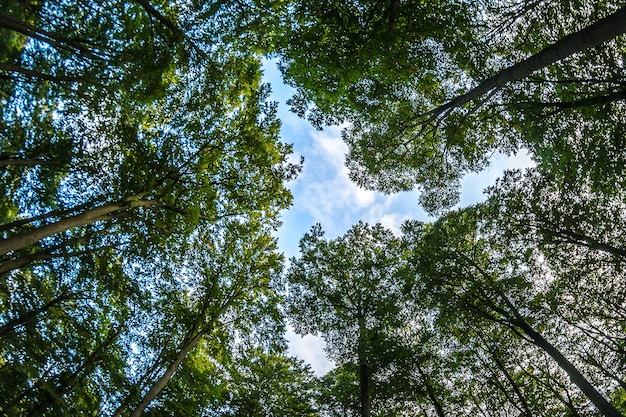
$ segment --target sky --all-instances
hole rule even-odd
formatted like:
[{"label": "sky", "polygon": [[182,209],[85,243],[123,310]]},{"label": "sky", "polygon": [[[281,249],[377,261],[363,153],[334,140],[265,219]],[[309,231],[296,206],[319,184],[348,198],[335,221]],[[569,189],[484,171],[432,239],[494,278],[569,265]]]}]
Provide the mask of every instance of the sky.
[{"label": "sky", "polygon": [[[403,221],[409,219],[433,221],[418,204],[418,191],[387,195],[359,188],[348,179],[348,170],[344,165],[347,146],[340,137],[341,127],[328,127],[318,132],[306,121],[291,113],[286,103],[294,91],[283,83],[275,61],[264,62],[264,81],[271,84],[272,94],[270,100],[278,102],[278,115],[282,122],[281,137],[284,142],[293,144],[294,160],[298,161],[301,155],[305,158],[303,172],[288,185],[294,196],[293,206],[282,215],[283,224],[278,233],[279,250],[288,258],[298,257],[298,241],[315,223],[320,223],[328,238],[333,239],[343,234],[354,224],[361,220],[370,224],[380,223],[398,235]],[[532,165],[531,158],[523,153],[513,157],[495,156],[492,160],[490,168],[479,174],[470,174],[462,181],[460,208],[483,200],[483,190],[494,182],[506,168],[524,168]],[[308,363],[317,375],[323,375],[332,369],[333,364],[326,359],[321,338],[310,335],[302,337],[289,330],[287,334],[290,355],[296,356]]]}]

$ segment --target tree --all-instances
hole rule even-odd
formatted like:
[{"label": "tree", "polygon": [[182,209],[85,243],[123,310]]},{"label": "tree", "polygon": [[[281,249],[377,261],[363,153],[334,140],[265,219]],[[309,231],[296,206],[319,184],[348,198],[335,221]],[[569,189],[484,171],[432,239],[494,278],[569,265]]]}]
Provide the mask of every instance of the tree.
[{"label": "tree", "polygon": [[301,258],[293,260],[286,277],[288,291],[287,302],[287,315],[299,334],[320,333],[325,341],[328,355],[340,364],[352,364],[358,367],[360,416],[372,416],[371,403],[378,393],[373,390],[374,377],[380,369],[381,363],[379,353],[389,329],[399,322],[398,312],[401,308],[400,286],[393,276],[401,263],[398,242],[391,232],[379,225],[371,226],[360,223],[351,228],[346,234],[334,240],[326,240],[320,225],[315,226],[300,241]]},{"label": "tree", "polygon": [[[572,163],[573,168],[599,179],[609,176],[613,181],[624,177],[619,168],[600,165],[602,154],[611,153],[613,160],[621,160],[620,146],[623,128],[621,53],[625,11],[618,5],[583,2],[572,8],[568,2],[535,2],[527,6],[511,2],[429,3],[363,1],[346,5],[330,2],[319,8],[305,4],[301,8],[295,7],[286,38],[288,43],[278,48],[285,79],[297,88],[294,104],[297,112],[303,116],[312,102],[311,117],[326,123],[350,122],[343,136],[350,149],[347,160],[352,179],[363,187],[390,192],[420,187],[423,192],[420,202],[433,213],[448,208],[457,202],[459,180],[465,173],[483,170],[493,152],[510,153],[525,148],[531,151],[546,172],[559,173],[564,163]],[[611,109],[605,113],[597,108]]]},{"label": "tree", "polygon": [[[535,272],[543,272],[535,251],[527,250],[516,256],[510,247],[490,246],[488,240],[482,238],[477,228],[476,218],[471,209],[456,213],[452,213],[439,221],[431,228],[415,223],[407,225],[406,233],[418,242],[410,262],[414,267],[423,292],[439,309],[443,322],[464,320],[469,316],[477,320],[484,320],[510,329],[517,336],[537,347],[565,372],[568,377],[603,415],[618,416],[622,415],[581,371],[580,366],[568,358],[559,346],[547,339],[540,331],[549,323],[550,315],[543,308],[544,296],[538,288],[543,276],[534,277]],[[502,250],[502,256],[497,252]]]},{"label": "tree", "polygon": [[229,378],[228,399],[222,407],[225,411],[219,415],[228,416],[314,416],[319,415],[313,403],[317,389],[317,381],[309,367],[304,365],[302,361],[295,358],[284,356],[280,353],[268,354],[257,348],[252,348],[239,353],[230,368]]},{"label": "tree", "polygon": [[[222,332],[221,337],[250,337],[262,329],[264,320],[270,319],[279,323],[280,315],[275,310],[277,302],[272,286],[281,268],[281,257],[275,252],[275,240],[270,237],[267,226],[257,221],[244,222],[240,220],[228,223],[220,233],[199,235],[198,239],[180,249],[195,254],[194,258],[185,258],[177,266],[174,259],[168,259],[168,269],[176,274],[175,285],[159,297],[160,311],[164,316],[153,328],[155,334],[144,348],[149,352],[160,349],[162,333],[170,331],[175,343],[168,343],[166,349],[157,355],[154,369],[150,367],[145,374],[147,378],[141,382],[141,392],[138,400],[128,397],[117,411],[115,415],[124,415],[127,408],[130,416],[140,416],[144,411],[160,394],[186,359],[204,339],[209,339]],[[267,341],[281,334],[280,329],[273,328],[260,339]],[[181,300],[179,304],[171,302],[174,297]],[[169,309],[166,304],[173,304]]]}]

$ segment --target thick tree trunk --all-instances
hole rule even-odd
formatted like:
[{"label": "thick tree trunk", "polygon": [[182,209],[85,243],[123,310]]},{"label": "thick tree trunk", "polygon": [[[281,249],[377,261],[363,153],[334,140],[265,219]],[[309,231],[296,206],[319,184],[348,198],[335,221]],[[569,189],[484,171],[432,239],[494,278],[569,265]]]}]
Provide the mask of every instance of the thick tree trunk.
[{"label": "thick tree trunk", "polygon": [[130,209],[138,207],[152,207],[157,205],[156,201],[150,200],[138,200],[130,198],[91,209],[86,210],[81,213],[71,216],[50,224],[0,240],[0,256],[12,251],[19,250],[30,246],[36,243],[43,238],[63,232],[74,227],[85,226],[101,220],[107,220],[111,214],[121,210]]},{"label": "thick tree trunk", "polygon": [[431,116],[426,122],[434,120],[445,112],[461,106],[483,96],[493,90],[500,88],[510,82],[519,80],[540,69],[555,63],[573,54],[604,43],[626,32],[626,7],[622,7],[612,14],[581,30],[563,38],[526,59],[502,70],[495,75],[487,79],[471,90],[432,110],[425,114]]},{"label": "thick tree trunk", "polygon": [[361,417],[370,417],[371,413],[370,388],[369,379],[370,381],[369,370],[369,364],[362,362],[359,365],[359,379],[360,395],[361,413]]}]

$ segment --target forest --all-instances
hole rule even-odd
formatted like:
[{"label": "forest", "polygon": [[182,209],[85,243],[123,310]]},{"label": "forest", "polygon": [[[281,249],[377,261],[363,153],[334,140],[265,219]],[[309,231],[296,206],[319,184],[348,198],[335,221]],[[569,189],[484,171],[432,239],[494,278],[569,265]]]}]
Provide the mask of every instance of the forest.
[{"label": "forest", "polygon": [[[0,0],[0,416],[88,416],[325,417],[626,416],[626,2],[594,0],[97,0]],[[350,179],[363,188],[388,193],[419,189],[419,203],[436,221],[407,220],[397,234],[379,224],[356,223],[338,238],[328,238],[319,223],[300,239],[299,256],[287,260],[277,247],[276,231],[293,200],[289,187],[307,161],[294,159],[261,69],[264,59],[277,61],[284,82],[295,90],[290,109],[317,129],[341,125]],[[486,170],[494,154],[512,155],[528,151],[534,167],[504,172],[479,203],[458,209],[460,183],[466,175]],[[303,360],[289,356],[284,335],[288,324],[299,334],[320,334],[336,367],[325,375],[317,376]]]}]

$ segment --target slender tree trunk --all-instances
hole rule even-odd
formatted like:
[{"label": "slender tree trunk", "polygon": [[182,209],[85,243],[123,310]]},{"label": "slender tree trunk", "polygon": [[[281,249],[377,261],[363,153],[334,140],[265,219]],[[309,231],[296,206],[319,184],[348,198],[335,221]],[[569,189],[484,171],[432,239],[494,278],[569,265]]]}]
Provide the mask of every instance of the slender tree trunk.
[{"label": "slender tree trunk", "polygon": [[365,349],[366,347],[366,342],[365,338],[366,328],[364,316],[359,312],[358,324],[359,328],[358,351],[359,379],[360,401],[361,417],[370,417],[371,413],[370,377],[370,370]]},{"label": "slender tree trunk", "polygon": [[[605,417],[624,417],[624,415],[617,410],[582,374],[561,352],[538,332],[533,329],[519,312],[513,303],[501,292],[498,293],[510,310],[510,313],[500,308],[494,308],[499,312],[505,316],[510,324],[518,328],[527,336],[531,339],[533,344],[540,348],[556,361],[556,362],[567,374],[571,382],[575,384],[583,393]],[[493,300],[489,300],[492,307],[494,306]]]},{"label": "slender tree trunk", "polygon": [[102,206],[86,210],[81,213],[71,216],[50,224],[0,240],[0,256],[12,251],[14,251],[28,247],[36,243],[43,238],[63,232],[74,227],[85,226],[101,220],[107,220],[111,214],[121,210],[139,207],[152,207],[157,205],[156,201],[150,200],[125,199]]},{"label": "slender tree trunk", "polygon": [[111,330],[105,340],[85,359],[81,365],[54,389],[54,393],[49,393],[44,398],[29,415],[30,417],[41,416],[47,408],[59,399],[75,385],[80,375],[91,371],[101,359],[102,353],[112,345],[125,329],[125,327],[122,327],[117,330]]},{"label": "slender tree trunk", "polygon": [[426,375],[418,364],[417,370],[422,380],[427,392],[428,397],[435,408],[436,412],[439,417],[445,417],[445,413],[443,407],[441,403],[438,399],[434,390],[428,381]]},{"label": "slender tree trunk", "polygon": [[[234,291],[222,304],[218,311],[214,313],[210,320],[193,336],[193,328],[182,343],[174,359],[167,368],[165,372],[151,387],[131,414],[130,417],[139,417],[151,401],[161,392],[178,368],[187,355],[194,349],[202,337],[209,333],[214,327],[220,316],[224,313],[234,300],[235,300],[241,295],[241,291]],[[113,417],[119,416],[123,410],[123,406],[119,408]]]},{"label": "slender tree trunk", "polygon": [[[52,251],[58,249],[59,246],[31,254],[0,264],[0,274],[24,267],[36,261],[60,258],[69,258],[83,255],[107,249],[118,247],[123,244],[119,243],[118,244],[102,246],[103,247],[92,248],[80,251],[75,251],[67,253],[52,253]],[[79,240],[85,240],[84,238]]]},{"label": "slender tree trunk", "polygon": [[605,95],[589,97],[575,101],[563,102],[527,102],[511,103],[511,107],[516,108],[544,109],[549,108],[555,109],[555,111],[593,106],[599,106],[617,101],[622,101],[626,99],[626,90],[619,91],[615,91]]},{"label": "slender tree trunk", "polygon": [[0,327],[0,339],[6,337],[14,331],[15,327],[25,324],[34,319],[40,314],[44,312],[66,300],[70,299],[70,293],[64,292],[52,300],[44,304],[40,307],[34,310],[28,312],[15,319],[9,321],[1,326]]},{"label": "slender tree trunk", "polygon": [[590,356],[593,354],[589,354],[591,355],[587,358],[587,362],[598,369],[606,376],[614,381],[626,392],[626,381],[617,375],[613,372],[612,372],[604,366],[597,360]]},{"label": "slender tree trunk", "polygon": [[626,250],[603,243],[591,237],[565,229],[557,231],[552,231],[544,229],[539,229],[539,231],[548,236],[557,237],[561,237],[569,243],[585,246],[592,249],[596,249],[616,256],[626,258]]},{"label": "slender tree trunk", "polygon": [[603,415],[607,417],[625,417],[602,395],[595,388],[569,360],[554,346],[544,338],[541,334],[535,331],[527,322],[517,319],[511,322],[517,327],[521,329],[525,334],[531,338],[534,344],[543,350],[554,359],[557,363],[567,374],[572,382],[579,387],[600,412]]},{"label": "slender tree trunk", "polygon": [[[42,166],[44,165],[49,166],[60,165],[59,161],[50,161],[38,158],[8,158],[4,159],[0,159],[0,166]],[[0,70],[5,70],[12,71],[8,67],[12,65],[0,63]]]},{"label": "slender tree trunk", "polygon": [[511,386],[515,394],[519,400],[521,404],[522,409],[521,410],[524,416],[528,417],[532,417],[533,415],[530,410],[525,398],[520,389],[518,385],[512,377],[506,368],[504,364],[497,356],[496,353],[489,350],[493,360],[497,367],[504,375],[507,380]]},{"label": "slender tree trunk", "polygon": [[371,413],[370,386],[369,382],[370,378],[369,371],[369,365],[364,362],[360,362],[359,367],[359,377],[360,395],[361,413],[361,417],[370,417]]},{"label": "slender tree trunk", "polygon": [[426,122],[432,121],[447,111],[461,106],[483,96],[493,90],[498,89],[510,82],[518,80],[540,69],[555,63],[573,54],[604,43],[626,32],[626,7],[622,7],[612,14],[579,31],[566,36],[526,59],[502,70],[495,75],[487,79],[471,90],[432,110],[425,114],[431,116]]},{"label": "slender tree trunk", "polygon": [[167,368],[164,374],[153,384],[137,406],[130,415],[130,417],[140,417],[145,409],[164,388],[190,351],[194,349],[202,337],[210,331],[215,320],[212,320],[209,324],[204,327],[194,336],[185,341],[174,359]]}]

